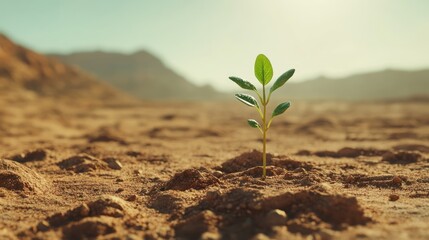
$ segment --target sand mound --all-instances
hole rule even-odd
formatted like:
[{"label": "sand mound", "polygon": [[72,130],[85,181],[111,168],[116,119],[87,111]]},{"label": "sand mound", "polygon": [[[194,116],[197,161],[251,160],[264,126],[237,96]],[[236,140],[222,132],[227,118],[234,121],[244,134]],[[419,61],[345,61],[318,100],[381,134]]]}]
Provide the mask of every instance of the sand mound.
[{"label": "sand mound", "polygon": [[214,137],[218,137],[221,135],[219,132],[209,129],[201,129],[186,127],[177,126],[173,127],[169,126],[164,126],[160,127],[155,127],[150,130],[147,134],[152,138],[164,139],[168,139],[172,140],[174,139],[193,138]]},{"label": "sand mound", "polygon": [[58,166],[62,169],[73,171],[76,173],[88,172],[93,171],[99,169],[104,169],[108,168],[108,164],[104,162],[99,159],[87,154],[79,154],[66,159],[58,163]]},{"label": "sand mound", "polygon": [[183,202],[181,198],[175,193],[169,192],[171,191],[168,191],[164,192],[160,192],[151,197],[149,205],[149,207],[153,208],[162,213],[173,213],[178,211],[179,210],[183,209]]},{"label": "sand mound", "polygon": [[228,213],[233,211],[235,216],[247,215],[248,209],[257,206],[256,200],[263,196],[259,192],[254,190],[243,188],[235,188],[223,194],[219,191],[213,192],[208,192],[204,199],[202,200],[196,208],[190,208],[186,210],[189,212],[199,212],[200,209],[209,209],[217,213]]},{"label": "sand mound", "polygon": [[[252,168],[259,167],[262,165],[262,153],[256,150],[252,150],[254,151],[244,153],[240,155],[221,164],[221,166],[216,169],[226,173],[232,173],[245,171]],[[312,167],[311,165],[306,163],[293,160],[288,158],[287,156],[275,157],[271,154],[267,153],[267,166],[275,166],[285,168],[289,170],[293,170],[299,168],[311,169]]]},{"label": "sand mound", "polygon": [[47,189],[47,181],[41,176],[37,173],[31,169],[21,164],[14,161],[8,160],[0,159],[0,187],[10,190],[17,191],[41,192]]},{"label": "sand mound", "polygon": [[98,200],[83,204],[64,213],[58,213],[51,216],[46,219],[48,224],[47,229],[51,227],[57,228],[62,226],[67,225],[72,222],[76,222],[81,220],[85,218],[93,217],[106,216],[114,218],[121,218],[127,216],[132,216],[136,214],[136,210],[130,206],[127,202],[117,197],[113,196],[101,196]]},{"label": "sand mound", "polygon": [[403,182],[407,182],[407,178],[403,176],[385,175],[374,176],[370,176],[359,174],[354,174],[356,175],[351,175],[345,178],[343,182],[346,184],[349,184],[361,187],[373,186],[383,188],[399,188],[402,186]]},{"label": "sand mound", "polygon": [[72,223],[67,226],[63,228],[63,235],[65,239],[71,239],[75,240],[86,239],[91,239],[110,234],[118,232],[118,225],[115,218],[103,216],[98,217],[89,217],[74,223]]},{"label": "sand mound", "polygon": [[64,239],[91,239],[110,234],[122,231],[123,226],[125,220],[135,218],[137,211],[129,205],[126,201],[114,196],[103,196],[96,200],[83,204],[64,213],[58,213],[51,216],[38,224],[37,229],[39,231],[45,232],[51,230],[56,231],[57,227],[62,231]]},{"label": "sand mound", "polygon": [[429,153],[429,146],[418,144],[399,144],[401,145],[397,145],[392,149],[399,151],[403,150],[404,151],[417,151],[423,153]]},{"label": "sand mound", "polygon": [[323,117],[321,117],[312,120],[308,122],[303,124],[296,129],[296,132],[305,133],[310,133],[316,128],[331,129],[336,127],[337,125],[338,124],[331,119]]},{"label": "sand mound", "polygon": [[363,209],[359,205],[356,198],[352,197],[347,197],[339,195],[332,195],[315,192],[305,191],[301,191],[296,193],[286,193],[281,195],[268,198],[262,201],[262,209],[270,210],[273,209],[281,209],[285,211],[291,219],[298,218],[302,215],[310,213],[314,214],[323,221],[331,224],[336,228],[342,227],[345,225],[359,225],[368,223],[370,219],[364,215]]},{"label": "sand mound", "polygon": [[403,132],[395,132],[390,134],[387,138],[391,140],[411,139],[418,139],[419,137],[419,135],[417,133],[409,131],[405,131]]},{"label": "sand mound", "polygon": [[[227,173],[231,173],[244,171],[251,168],[257,167],[262,165],[262,153],[256,150],[252,150],[254,151],[244,153],[223,163],[222,164],[219,169],[221,171]],[[272,162],[273,155],[271,154],[267,154],[267,165],[272,165],[273,160]]]},{"label": "sand mound", "polygon": [[99,216],[101,215],[115,217],[122,217],[126,215],[131,215],[135,214],[135,209],[131,207],[128,203],[120,198],[113,196],[105,196],[101,197],[97,200],[89,203],[88,205],[91,211],[90,212],[90,216]]},{"label": "sand mound", "polygon": [[[187,239],[217,239],[219,238],[217,225],[219,221],[219,217],[215,215],[211,210],[205,210],[178,223],[175,227],[176,237],[181,237]],[[212,238],[207,238],[208,236],[212,236]],[[204,235],[207,237],[202,237]]]},{"label": "sand mound", "polygon": [[176,174],[167,182],[162,185],[161,190],[176,190],[183,191],[191,189],[197,189],[197,190],[206,188],[211,185],[220,183],[219,179],[216,177],[205,168],[200,168],[198,169],[188,169]]},{"label": "sand mound", "polygon": [[[262,166],[258,166],[256,167],[250,168],[244,171],[239,173],[240,176],[249,176],[255,178],[259,178],[262,176],[263,168]],[[275,166],[267,166],[266,169],[266,175],[269,176],[277,176],[281,175],[285,173],[285,171],[283,168]],[[228,174],[227,177],[229,177]]]},{"label": "sand mound", "polygon": [[385,150],[381,150],[370,148],[356,148],[346,147],[334,152],[336,151],[317,151],[312,154],[315,155],[319,157],[323,157],[342,158],[355,158],[361,156],[371,157],[372,156],[381,156],[387,152],[389,151]]},{"label": "sand mound", "polygon": [[176,227],[177,234],[181,234],[185,237],[200,237],[205,232],[219,233],[225,238],[233,238],[237,232],[242,233],[241,238],[250,238],[255,235],[261,233],[270,235],[275,227],[286,227],[289,232],[300,233],[304,235],[308,235],[327,228],[334,229],[342,229],[348,226],[363,225],[371,221],[371,219],[365,216],[364,212],[354,197],[348,197],[340,195],[325,193],[318,191],[302,191],[291,193],[290,192],[275,196],[269,197],[264,197],[260,192],[243,188],[236,188],[225,193],[217,192],[209,192],[205,198],[196,206],[186,209],[185,220],[182,220]]},{"label": "sand mound", "polygon": [[127,145],[128,143],[122,138],[117,135],[117,134],[109,132],[105,132],[101,133],[88,136],[88,140],[90,143],[101,142],[116,142],[122,145]]},{"label": "sand mound", "polygon": [[406,164],[415,163],[422,159],[422,155],[416,152],[399,151],[394,153],[390,152],[385,153],[382,157],[382,161],[386,161],[390,163],[391,164]]},{"label": "sand mound", "polygon": [[49,155],[49,151],[45,149],[34,149],[36,150],[29,151],[19,154],[15,155],[9,158],[13,160],[21,163],[35,161],[41,161],[46,159]]},{"label": "sand mound", "polygon": [[298,169],[295,171],[290,171],[285,173],[284,178],[286,181],[303,186],[310,186],[315,185],[323,181],[327,181],[328,179],[322,174],[324,173],[316,172],[309,172],[304,169]]}]

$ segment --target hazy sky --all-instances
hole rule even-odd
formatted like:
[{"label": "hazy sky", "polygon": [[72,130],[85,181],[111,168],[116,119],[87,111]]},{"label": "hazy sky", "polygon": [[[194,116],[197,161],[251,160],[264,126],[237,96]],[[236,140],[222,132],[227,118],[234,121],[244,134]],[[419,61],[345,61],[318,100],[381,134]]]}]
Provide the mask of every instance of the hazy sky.
[{"label": "hazy sky", "polygon": [[264,53],[272,60],[275,78],[285,70],[293,67],[297,69],[295,81],[323,75],[336,77],[358,72],[377,70],[387,68],[416,69],[429,67],[429,0],[233,0],[155,0],[151,1],[135,0],[69,0],[40,0],[36,1],[20,0],[0,0],[0,30],[17,41],[40,52],[57,52],[66,53],[75,51],[96,49],[130,52],[140,49],[145,49],[160,57],[166,64],[190,80],[198,84],[209,83],[221,89],[235,88],[226,78],[230,75],[237,75],[253,80],[253,63],[257,53]]}]

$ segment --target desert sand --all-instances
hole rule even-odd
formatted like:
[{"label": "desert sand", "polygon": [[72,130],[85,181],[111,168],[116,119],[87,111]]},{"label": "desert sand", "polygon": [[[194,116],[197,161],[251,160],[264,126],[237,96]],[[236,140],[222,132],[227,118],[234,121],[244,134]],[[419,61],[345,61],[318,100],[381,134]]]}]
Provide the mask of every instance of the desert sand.
[{"label": "desert sand", "polygon": [[261,141],[259,132],[247,126],[246,118],[257,117],[253,110],[235,102],[213,103],[167,102],[126,104],[95,107],[81,104],[77,98],[74,105],[51,101],[28,101],[0,102],[0,239],[81,239],[97,237],[101,239],[305,239],[429,239],[429,109],[426,101],[368,102],[294,102],[291,108],[274,122],[268,136],[268,178],[261,181]]}]

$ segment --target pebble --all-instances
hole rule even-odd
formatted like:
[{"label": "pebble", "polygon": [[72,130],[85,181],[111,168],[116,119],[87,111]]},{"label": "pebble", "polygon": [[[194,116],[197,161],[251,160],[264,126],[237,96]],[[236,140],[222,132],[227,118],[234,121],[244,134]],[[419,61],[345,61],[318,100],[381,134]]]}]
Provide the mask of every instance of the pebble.
[{"label": "pebble", "polygon": [[40,231],[44,232],[49,230],[50,226],[50,224],[45,220],[42,221],[37,224],[37,230]]},{"label": "pebble", "polygon": [[253,237],[252,240],[269,240],[270,238],[266,235],[262,233],[259,233]]},{"label": "pebble", "polygon": [[135,201],[137,199],[137,195],[130,195],[127,199],[127,201]]},{"label": "pebble", "polygon": [[211,201],[216,199],[222,194],[218,191],[208,191],[206,194],[206,200]]},{"label": "pebble", "polygon": [[349,175],[346,179],[346,182],[349,183],[353,183],[355,180],[353,176]]},{"label": "pebble", "polygon": [[307,173],[307,170],[303,168],[297,168],[292,171],[294,172],[303,173]]},{"label": "pebble", "polygon": [[315,185],[310,189],[315,190],[317,190],[323,192],[328,193],[332,192],[333,188],[332,188],[331,184],[330,184],[326,182],[322,182],[324,183],[320,183]]},{"label": "pebble", "polygon": [[287,219],[287,215],[285,211],[279,209],[275,209],[268,212],[268,213],[265,218],[264,224],[268,227],[284,225],[286,223]]},{"label": "pebble", "polygon": [[19,196],[23,198],[28,198],[28,196],[24,193],[19,193]]},{"label": "pebble", "polygon": [[88,205],[84,203],[85,204],[83,204],[77,208],[76,207],[75,211],[79,217],[85,217],[89,216],[90,212],[90,209]]},{"label": "pebble", "polygon": [[142,239],[140,237],[134,234],[130,234],[126,235],[125,239],[128,240],[137,240]]},{"label": "pebble", "polygon": [[124,191],[124,189],[122,188],[118,188],[120,189],[117,189],[115,193],[120,193]]},{"label": "pebble", "polygon": [[221,237],[219,233],[213,232],[206,232],[202,234],[200,238],[202,240],[216,240],[221,239]]},{"label": "pebble", "polygon": [[119,161],[114,158],[108,158],[104,159],[104,160],[108,165],[111,169],[117,170],[121,170],[123,167],[120,161]]},{"label": "pebble", "polygon": [[224,173],[218,170],[217,170],[213,172],[213,175],[218,178],[221,178],[224,174]]},{"label": "pebble", "polygon": [[389,201],[395,201],[399,200],[399,195],[395,194],[391,194],[389,197]]},{"label": "pebble", "polygon": [[398,185],[402,183],[402,179],[400,177],[396,176],[392,179],[392,183],[397,184],[398,184]]}]

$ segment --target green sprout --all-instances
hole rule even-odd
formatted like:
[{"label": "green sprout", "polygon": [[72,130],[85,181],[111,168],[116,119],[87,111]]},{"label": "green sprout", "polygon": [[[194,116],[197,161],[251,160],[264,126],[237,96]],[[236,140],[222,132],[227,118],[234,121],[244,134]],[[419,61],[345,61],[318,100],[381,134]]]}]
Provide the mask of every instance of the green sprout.
[{"label": "green sprout", "polygon": [[283,113],[290,107],[291,103],[289,102],[284,102],[278,105],[273,111],[268,121],[267,115],[267,106],[270,101],[273,92],[281,87],[293,76],[295,69],[291,69],[282,74],[271,87],[268,94],[266,92],[266,86],[271,80],[273,76],[273,69],[270,61],[264,54],[259,54],[256,59],[254,69],[255,76],[262,85],[262,94],[260,94],[255,86],[249,82],[237,77],[228,77],[230,79],[242,88],[248,90],[255,92],[259,99],[259,103],[252,95],[238,93],[234,95],[238,100],[247,105],[256,109],[261,117],[262,125],[257,120],[251,119],[246,120],[252,128],[258,128],[262,135],[263,145],[263,169],[262,178],[266,179],[266,147],[267,133],[274,118]]}]

